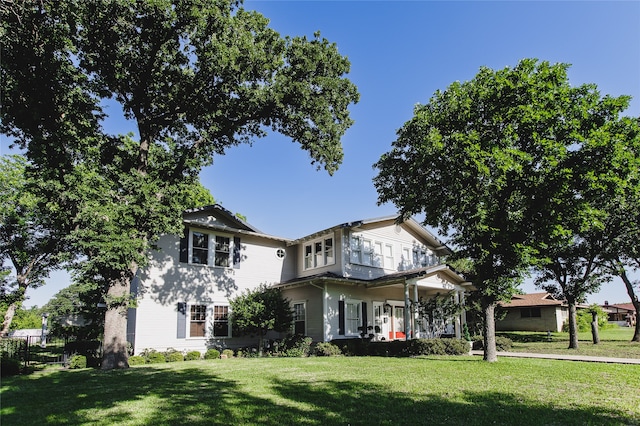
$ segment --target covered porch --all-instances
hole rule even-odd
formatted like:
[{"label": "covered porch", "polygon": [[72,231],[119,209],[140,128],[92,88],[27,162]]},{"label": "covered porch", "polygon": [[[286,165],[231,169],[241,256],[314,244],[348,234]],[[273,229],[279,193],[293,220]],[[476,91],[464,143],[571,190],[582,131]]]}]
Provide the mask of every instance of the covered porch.
[{"label": "covered porch", "polygon": [[[437,266],[402,272],[381,278],[371,283],[367,286],[372,293],[373,319],[373,340],[379,341],[390,340],[405,340],[417,338],[462,337],[462,331],[466,318],[464,309],[465,299],[465,293],[473,290],[471,283],[464,280],[464,278],[446,265]],[[420,301],[438,297],[443,299],[450,298],[452,303],[462,307],[458,313],[445,318],[425,318],[420,315]],[[388,294],[388,289],[395,289],[402,297],[377,300],[376,292]]]}]

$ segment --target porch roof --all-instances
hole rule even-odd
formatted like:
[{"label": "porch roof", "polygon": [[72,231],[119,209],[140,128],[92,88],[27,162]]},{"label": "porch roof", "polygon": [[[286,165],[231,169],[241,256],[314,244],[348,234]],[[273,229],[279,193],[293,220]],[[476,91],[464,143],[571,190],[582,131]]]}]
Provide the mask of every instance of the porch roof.
[{"label": "porch roof", "polygon": [[475,289],[470,282],[464,280],[464,278],[447,265],[440,265],[397,272],[373,279],[368,280],[342,276],[336,273],[328,272],[305,277],[296,278],[273,286],[281,289],[282,288],[296,287],[310,284],[329,283],[340,283],[338,284],[361,286],[370,289],[393,286],[403,286],[406,282],[409,284],[435,288],[433,278],[443,279],[443,277],[447,277],[446,281],[462,287],[466,290],[473,290]]}]

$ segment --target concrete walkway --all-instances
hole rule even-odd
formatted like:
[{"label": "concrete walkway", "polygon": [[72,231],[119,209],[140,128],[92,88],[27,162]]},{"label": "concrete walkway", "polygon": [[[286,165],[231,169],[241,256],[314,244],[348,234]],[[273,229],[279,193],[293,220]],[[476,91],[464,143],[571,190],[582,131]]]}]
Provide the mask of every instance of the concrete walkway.
[{"label": "concrete walkway", "polygon": [[[510,357],[529,358],[550,359],[574,361],[591,362],[616,363],[623,364],[636,364],[640,365],[640,359],[626,358],[604,357],[562,354],[543,354],[535,353],[513,352],[497,352],[498,357]],[[472,350],[470,354],[482,356],[485,354],[480,350]]]}]

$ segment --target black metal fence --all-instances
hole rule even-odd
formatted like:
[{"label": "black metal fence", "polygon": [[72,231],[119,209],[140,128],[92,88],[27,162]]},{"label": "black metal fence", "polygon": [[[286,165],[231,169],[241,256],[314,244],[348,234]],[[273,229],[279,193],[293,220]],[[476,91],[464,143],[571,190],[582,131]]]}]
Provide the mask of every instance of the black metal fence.
[{"label": "black metal fence", "polygon": [[3,359],[13,359],[19,362],[24,368],[35,365],[66,365],[70,357],[76,353],[95,358],[99,357],[101,353],[101,344],[97,341],[84,342],[61,338],[53,338],[49,337],[43,342],[39,336],[26,336],[18,337],[4,338],[0,340],[0,354]]}]

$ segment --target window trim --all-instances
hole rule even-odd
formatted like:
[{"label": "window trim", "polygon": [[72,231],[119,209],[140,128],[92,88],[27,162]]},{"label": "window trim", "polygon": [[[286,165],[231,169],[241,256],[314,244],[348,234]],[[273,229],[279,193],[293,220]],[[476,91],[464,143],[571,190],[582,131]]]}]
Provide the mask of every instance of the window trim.
[{"label": "window trim", "polygon": [[[186,338],[191,339],[203,339],[207,338],[207,325],[208,309],[209,311],[208,305],[200,303],[194,303],[188,305],[187,313],[188,317],[186,323],[187,331]],[[202,323],[204,328],[202,336],[196,335],[192,335],[192,324],[197,323]],[[199,307],[204,308],[200,314],[204,314],[204,318],[201,320],[194,320],[193,317],[194,313],[193,309]],[[196,311],[195,314],[199,314]]]},{"label": "window trim", "polygon": [[[231,309],[229,303],[213,303],[211,306],[212,315],[211,313],[211,329],[210,338],[219,339],[226,339],[232,337],[231,316]],[[227,317],[226,321],[227,325],[227,335],[223,336],[217,336],[214,334],[215,330],[215,322],[216,324],[215,313],[216,307],[226,308],[227,312],[226,311]],[[223,321],[217,321],[220,322],[225,322]]]},{"label": "window trim", "polygon": [[[360,330],[357,328],[362,327],[363,316],[362,309],[362,300],[354,299],[344,299],[344,335],[351,337],[356,336],[360,336]],[[350,318],[348,314],[350,304],[356,307],[357,314],[357,318]],[[357,323],[354,330],[350,329],[350,320],[352,323],[354,319],[357,320]]]},{"label": "window trim", "polygon": [[[335,240],[334,235],[330,234],[308,241],[304,244],[302,253],[303,259],[303,270],[309,270],[334,265],[336,261],[335,256]],[[328,248],[327,242],[331,240],[331,246]]]},{"label": "window trim", "polygon": [[[236,242],[232,234],[212,232],[205,230],[189,228],[187,261],[188,265],[198,265],[216,268],[230,269],[234,267],[233,258]],[[193,261],[194,241],[194,234],[204,234],[207,238],[207,248],[202,248],[194,247],[198,249],[206,250],[207,254],[207,263],[199,263]],[[216,265],[216,253],[222,253],[223,251],[217,249],[217,238],[228,238],[227,266],[222,266]]]},{"label": "window trim", "polygon": [[[292,323],[292,334],[296,335],[296,322],[304,322],[304,328],[303,335],[307,337],[307,310],[306,301],[299,300],[297,301],[292,301],[293,318]],[[302,305],[304,317],[302,320],[296,318],[296,311],[295,309],[296,305]]]}]

